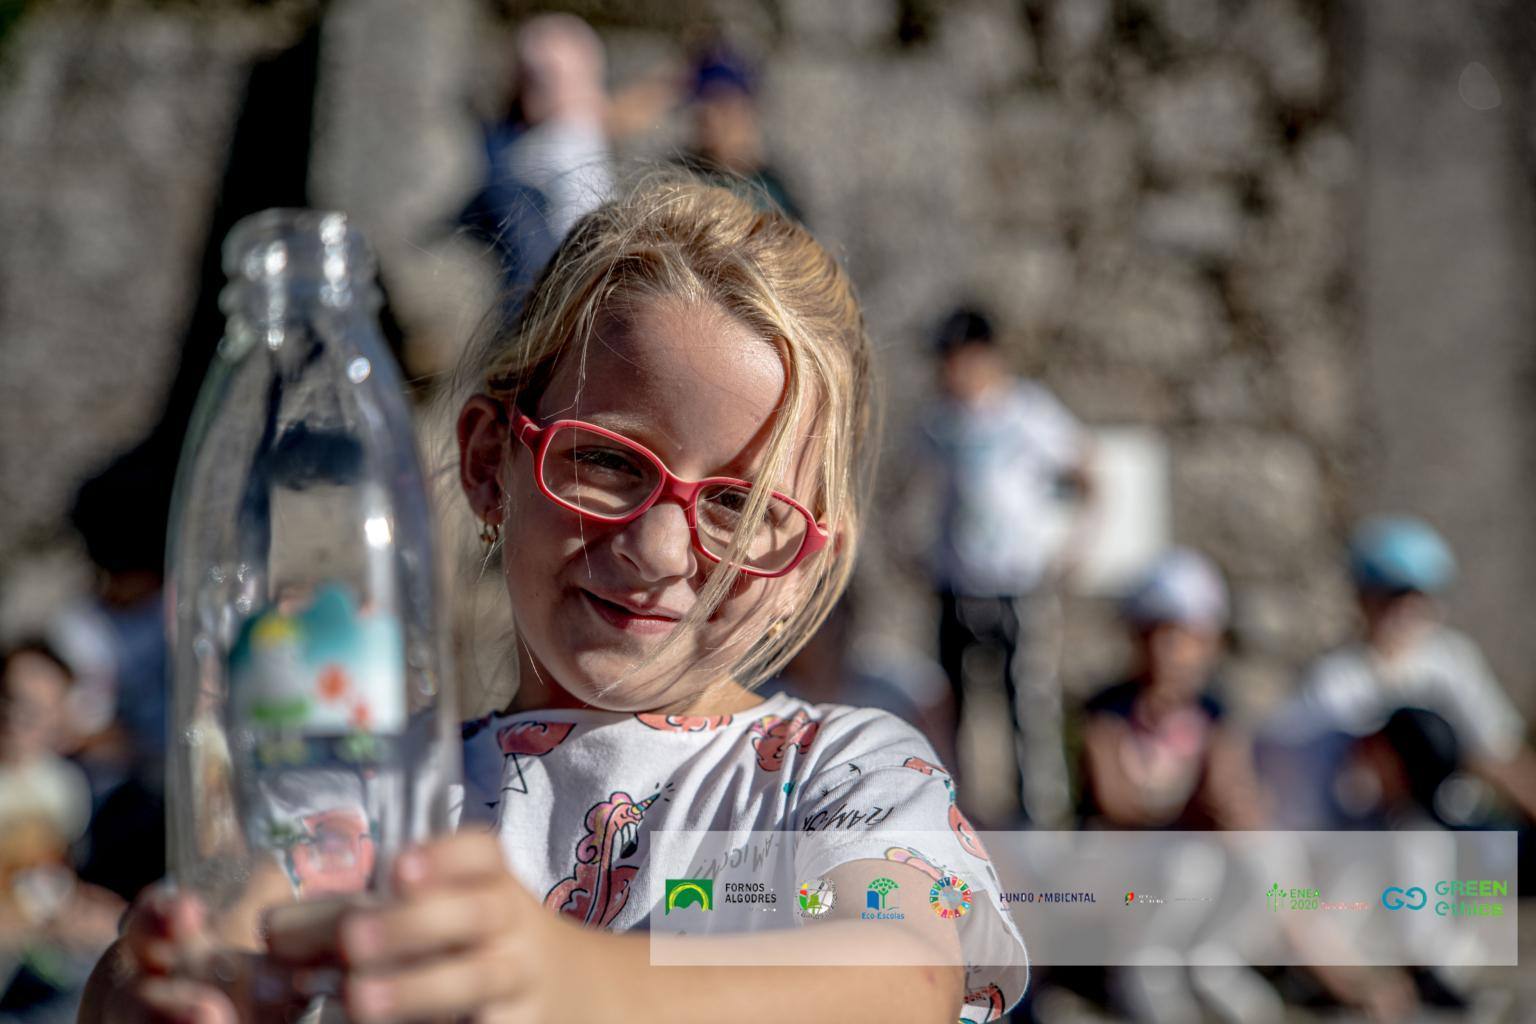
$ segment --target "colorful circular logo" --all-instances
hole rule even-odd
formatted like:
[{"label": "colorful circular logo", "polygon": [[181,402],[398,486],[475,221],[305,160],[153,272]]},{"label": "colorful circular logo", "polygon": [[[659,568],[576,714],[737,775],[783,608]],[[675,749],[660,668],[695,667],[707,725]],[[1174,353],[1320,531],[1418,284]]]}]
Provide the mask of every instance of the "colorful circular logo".
[{"label": "colorful circular logo", "polygon": [[930,889],[929,898],[931,907],[942,918],[951,919],[961,917],[970,910],[973,900],[970,888],[964,881],[956,876],[950,875],[938,880]]},{"label": "colorful circular logo", "polygon": [[800,883],[797,889],[797,913],[803,917],[819,917],[832,910],[835,904],[835,885],[829,880],[815,879]]}]

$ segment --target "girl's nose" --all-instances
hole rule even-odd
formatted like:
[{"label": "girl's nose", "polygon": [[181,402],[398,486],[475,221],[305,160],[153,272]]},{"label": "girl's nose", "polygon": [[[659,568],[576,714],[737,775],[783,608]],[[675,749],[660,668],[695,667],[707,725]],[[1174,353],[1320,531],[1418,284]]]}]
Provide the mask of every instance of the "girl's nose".
[{"label": "girl's nose", "polygon": [[691,577],[698,569],[697,555],[693,549],[686,514],[682,506],[672,501],[659,501],[640,517],[622,528],[612,543],[616,554],[631,565],[643,580],[652,583],[667,579]]}]

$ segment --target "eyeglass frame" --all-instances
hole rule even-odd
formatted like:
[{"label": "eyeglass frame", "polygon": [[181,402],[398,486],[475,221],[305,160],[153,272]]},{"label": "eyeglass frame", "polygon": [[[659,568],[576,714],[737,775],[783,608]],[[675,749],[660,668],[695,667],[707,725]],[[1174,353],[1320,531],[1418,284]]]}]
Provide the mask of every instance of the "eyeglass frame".
[{"label": "eyeglass frame", "polygon": [[[714,563],[724,561],[704,547],[697,525],[697,497],[706,487],[726,485],[752,489],[756,486],[751,481],[727,477],[708,477],[690,482],[674,474],[651,449],[627,436],[592,423],[575,419],[560,419],[541,426],[519,407],[511,405],[511,431],[534,457],[534,482],[548,500],[587,519],[612,525],[625,525],[638,519],[665,497],[683,506],[694,549]],[[634,509],[619,516],[609,516],[584,509],[557,496],[544,481],[544,460],[553,436],[563,428],[579,428],[625,445],[647,458],[659,472],[659,483],[649,496]],[[786,503],[804,517],[808,527],[799,549],[784,568],[770,572],[743,564],[738,568],[743,574],[760,578],[779,578],[789,573],[829,543],[832,535],[815,518],[808,508],[788,494],[771,489],[770,496]]]}]

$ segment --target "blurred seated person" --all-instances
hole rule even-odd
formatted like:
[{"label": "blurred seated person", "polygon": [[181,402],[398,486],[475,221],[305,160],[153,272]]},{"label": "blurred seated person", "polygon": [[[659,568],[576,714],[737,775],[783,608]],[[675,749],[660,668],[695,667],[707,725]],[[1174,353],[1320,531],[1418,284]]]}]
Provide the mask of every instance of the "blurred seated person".
[{"label": "blurred seated person", "polygon": [[1247,739],[1229,723],[1223,705],[1215,695],[1215,678],[1228,616],[1228,595],[1220,573],[1205,556],[1188,549],[1175,549],[1162,556],[1122,602],[1121,613],[1135,640],[1136,664],[1133,676],[1094,695],[1085,705],[1081,815],[1088,826],[1110,828],[1254,828],[1264,819]]},{"label": "blurred seated person", "polygon": [[[1112,829],[1227,829],[1264,827],[1270,815],[1254,770],[1249,739],[1232,724],[1215,690],[1229,612],[1228,591],[1218,570],[1204,555],[1180,547],[1164,554],[1122,600],[1121,615],[1133,636],[1136,661],[1133,676],[1094,695],[1085,706],[1081,811],[1085,826]],[[1273,993],[1247,969],[1235,964],[1225,968],[1109,967],[1104,1002],[1133,1020],[1237,1019],[1281,1020],[1287,1012]],[[1310,966],[1293,969],[1284,980],[1321,1006],[1361,1008],[1374,1020],[1401,1020],[1414,1009],[1415,995],[1405,975],[1394,969],[1378,971],[1349,967]],[[1306,951],[1308,918],[1285,918],[1279,923],[1289,942]],[[1094,974],[1085,970],[1073,983],[1081,985]]]},{"label": "blurred seated person", "polygon": [[769,159],[756,102],[756,86],[753,73],[739,55],[720,45],[709,49],[696,64],[691,92],[691,110],[693,117],[693,148],[679,160],[689,170],[728,186],[738,179],[750,187],[746,197],[759,204],[775,206],[796,220],[803,220],[803,213]]},{"label": "blurred seated person", "polygon": [[77,993],[95,959],[116,936],[116,923],[126,904],[109,892],[79,881],[71,859],[71,845],[84,833],[90,813],[90,790],[83,773],[58,752],[70,736],[69,710],[70,670],[45,644],[30,640],[7,649],[0,664],[0,1013],[32,1011]]},{"label": "blurred seated person", "polygon": [[1398,708],[1417,708],[1432,712],[1445,722],[1465,767],[1513,801],[1527,818],[1536,818],[1536,756],[1524,741],[1525,723],[1494,677],[1477,643],[1443,623],[1436,599],[1453,581],[1457,567],[1452,553],[1436,530],[1411,516],[1370,519],[1357,527],[1350,546],[1350,568],[1362,615],[1363,635],[1317,660],[1303,675],[1297,719],[1315,728],[1332,729],[1357,738],[1380,733]]},{"label": "blurred seated person", "polygon": [[1457,779],[1462,760],[1454,730],[1442,716],[1421,708],[1400,708],[1393,711],[1379,730],[1355,741],[1335,782],[1333,796],[1345,822],[1352,826],[1375,829],[1417,830],[1440,827],[1461,827],[1472,823],[1463,816],[1468,810],[1454,794],[1444,793],[1441,788]]}]

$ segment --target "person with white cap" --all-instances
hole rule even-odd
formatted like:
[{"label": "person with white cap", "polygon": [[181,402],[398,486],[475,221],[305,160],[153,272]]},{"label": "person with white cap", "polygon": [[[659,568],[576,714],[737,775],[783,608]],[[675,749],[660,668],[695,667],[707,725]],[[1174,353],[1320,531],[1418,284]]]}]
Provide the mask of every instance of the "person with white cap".
[{"label": "person with white cap", "polygon": [[1367,519],[1355,529],[1349,547],[1350,569],[1362,616],[1362,636],[1319,658],[1304,674],[1297,717],[1314,727],[1362,737],[1378,732],[1398,708],[1417,708],[1435,713],[1448,723],[1469,770],[1488,781],[1517,804],[1526,817],[1536,819],[1536,756],[1524,741],[1526,723],[1498,683],[1475,640],[1445,624],[1437,600],[1456,579],[1457,563],[1446,541],[1428,523],[1408,515]]},{"label": "person with white cap", "polygon": [[1137,664],[1133,676],[1094,695],[1085,706],[1082,815],[1086,822],[1114,828],[1197,827],[1245,827],[1261,821],[1259,792],[1246,740],[1229,724],[1225,710],[1212,691],[1230,607],[1226,588],[1220,573],[1205,555],[1179,547],[1164,554],[1122,600],[1121,615],[1133,633]]}]

